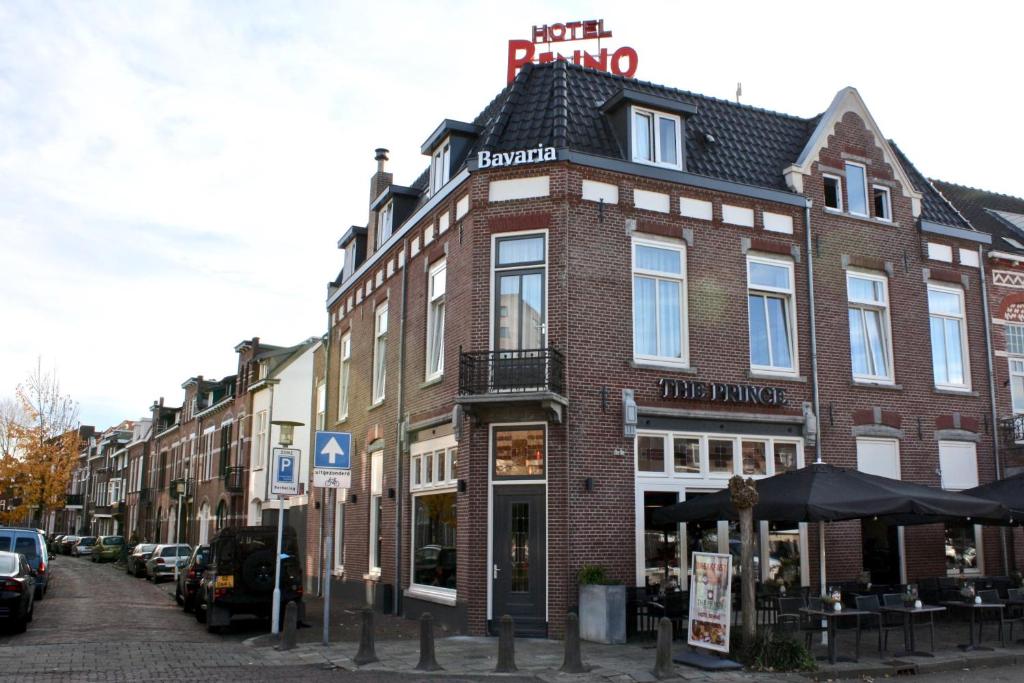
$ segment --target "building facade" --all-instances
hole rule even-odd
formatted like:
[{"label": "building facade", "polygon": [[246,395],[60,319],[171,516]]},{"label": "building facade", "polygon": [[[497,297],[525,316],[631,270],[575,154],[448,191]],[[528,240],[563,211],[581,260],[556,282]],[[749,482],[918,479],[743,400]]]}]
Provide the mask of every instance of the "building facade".
[{"label": "building facade", "polygon": [[[339,600],[366,600],[413,617],[427,610],[459,631],[484,634],[502,614],[512,614],[522,634],[560,636],[563,614],[577,603],[576,573],[586,564],[602,564],[612,577],[635,586],[684,580],[691,550],[737,552],[739,533],[726,522],[702,526],[657,525],[651,514],[658,507],[722,488],[733,473],[758,478],[801,467],[815,460],[949,489],[964,489],[996,477],[982,262],[991,237],[973,227],[881,132],[855,89],[842,89],[825,112],[807,120],[558,63],[527,67],[472,123],[444,120],[421,146],[430,166],[411,186],[395,185],[379,149],[367,225],[351,227],[339,241],[344,265],[328,291],[329,334],[322,349],[324,426],[354,435],[352,487],[336,494],[313,491],[324,517],[308,516],[309,558],[327,566]],[[1003,559],[997,532],[964,524],[900,529],[856,522],[828,526],[828,581],[854,580],[868,569],[877,583],[899,583],[956,571],[1002,573]],[[756,569],[763,581],[818,585],[817,538],[802,525],[788,527],[761,523]],[[322,552],[326,535],[335,542],[329,557]]]}]

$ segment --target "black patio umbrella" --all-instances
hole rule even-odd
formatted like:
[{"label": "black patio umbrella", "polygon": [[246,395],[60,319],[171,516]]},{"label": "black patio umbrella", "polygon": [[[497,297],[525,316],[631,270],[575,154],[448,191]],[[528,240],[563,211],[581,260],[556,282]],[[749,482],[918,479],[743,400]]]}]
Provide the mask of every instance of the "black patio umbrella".
[{"label": "black patio umbrella", "polygon": [[[759,502],[754,509],[754,519],[779,522],[825,522],[871,518],[902,524],[923,524],[954,520],[971,519],[980,524],[1004,524],[1013,518],[1012,513],[1000,502],[820,463],[757,481]],[[727,488],[717,492],[665,507],[655,512],[654,519],[661,523],[726,520],[739,519]]]},{"label": "black patio umbrella", "polygon": [[[877,518],[892,524],[922,524],[968,519],[980,524],[1007,524],[1013,519],[1012,513],[1000,503],[940,489],[837,467],[817,462],[803,468],[757,481],[758,502],[753,511],[754,520],[781,522],[819,522],[819,559],[821,590],[825,591],[825,522]],[[724,490],[665,507],[654,512],[655,522],[673,523],[738,519],[738,513],[732,504],[729,489]]]},{"label": "black patio umbrella", "polygon": [[977,498],[998,502],[1013,512],[1016,519],[1024,520],[1024,473],[1022,473],[963,491],[964,494]]}]

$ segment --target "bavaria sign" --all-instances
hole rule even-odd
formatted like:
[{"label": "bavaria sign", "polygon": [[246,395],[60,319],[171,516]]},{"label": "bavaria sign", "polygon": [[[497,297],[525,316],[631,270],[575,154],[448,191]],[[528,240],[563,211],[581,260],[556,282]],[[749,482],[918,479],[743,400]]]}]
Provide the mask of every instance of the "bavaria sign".
[{"label": "bavaria sign", "polygon": [[477,160],[479,169],[512,166],[556,160],[556,151],[554,147],[545,147],[541,144],[537,148],[507,152],[492,152],[483,150],[478,152]]},{"label": "bavaria sign", "polygon": [[314,487],[346,489],[350,487],[351,477],[351,460],[352,438],[350,433],[344,432],[333,432],[317,431],[315,437],[313,471]]},{"label": "bavaria sign", "polygon": [[[610,52],[609,48],[601,47],[601,39],[612,37],[612,32],[604,28],[603,19],[573,21],[533,27],[530,40],[517,39],[509,40],[508,47],[507,80],[511,83],[520,69],[528,63],[549,63],[556,60],[569,61],[582,66],[611,72],[626,77],[634,77],[638,63],[637,51],[630,47],[620,47]],[[551,51],[551,43],[565,43],[598,40],[596,53],[577,49],[568,54]],[[537,45],[548,45],[548,51],[537,53]]]}]

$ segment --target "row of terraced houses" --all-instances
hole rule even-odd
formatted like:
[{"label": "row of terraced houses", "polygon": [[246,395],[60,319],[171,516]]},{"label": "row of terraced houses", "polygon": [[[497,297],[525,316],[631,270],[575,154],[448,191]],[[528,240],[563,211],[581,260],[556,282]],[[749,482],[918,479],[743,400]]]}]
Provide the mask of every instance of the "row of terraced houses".
[{"label": "row of terraced houses", "polygon": [[[800,118],[558,62],[528,66],[471,122],[444,119],[424,140],[425,172],[406,186],[393,182],[386,149],[377,149],[367,222],[345,230],[338,241],[340,270],[327,287],[328,329],[292,347],[267,346],[255,338],[237,345],[238,367],[220,381],[191,376],[173,401],[157,400],[146,417],[89,435],[58,527],[199,544],[225,525],[260,523],[279,503],[269,494],[265,470],[280,420],[302,422],[295,441],[309,455],[315,429],[353,434],[352,485],[343,491],[311,489],[307,456],[301,495],[287,500],[288,522],[300,530],[309,592],[320,592],[330,580],[335,600],[415,617],[427,610],[454,630],[481,635],[500,614],[512,614],[521,633],[559,636],[562,615],[577,599],[575,574],[584,563],[604,565],[611,577],[636,587],[683,580],[691,550],[736,551],[738,534],[730,523],[666,527],[652,520],[656,508],[722,488],[734,473],[759,479],[816,461],[958,491],[1023,468],[1024,410],[1024,200],[927,179],[880,129],[855,89],[843,88],[820,116]],[[866,569],[877,583],[901,583],[954,573],[1001,575],[1024,563],[1022,540],[969,522],[893,529],[869,520],[828,525],[829,581],[856,579]],[[759,579],[793,586],[817,584],[817,538],[805,526],[762,522],[757,531]]]}]

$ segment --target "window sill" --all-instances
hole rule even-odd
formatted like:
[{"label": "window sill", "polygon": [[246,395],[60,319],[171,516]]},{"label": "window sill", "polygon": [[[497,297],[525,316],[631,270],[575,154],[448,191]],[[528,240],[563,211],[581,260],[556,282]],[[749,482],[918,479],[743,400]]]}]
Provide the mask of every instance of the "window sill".
[{"label": "window sill", "polygon": [[420,384],[419,388],[423,389],[442,383],[444,378],[443,374],[430,378],[426,379],[423,383]]},{"label": "window sill", "polygon": [[748,370],[746,375],[749,379],[756,380],[787,381],[805,383],[808,381],[806,377],[792,374],[776,374],[769,372],[756,371],[752,370]]},{"label": "window sill", "polygon": [[371,404],[367,409],[367,411],[372,411],[385,404],[386,398]]},{"label": "window sill", "polygon": [[372,581],[376,582],[381,580],[381,572],[379,568],[378,568],[367,573],[362,576],[363,580],[368,581]]},{"label": "window sill", "polygon": [[404,596],[427,601],[448,606],[455,606],[457,601],[456,595],[456,591],[451,589],[441,589],[430,587],[413,585],[404,591]]},{"label": "window sill", "polygon": [[862,380],[855,379],[851,381],[851,386],[855,387],[874,388],[885,390],[903,391],[903,386],[900,384],[878,381]]},{"label": "window sill", "polygon": [[673,164],[654,162],[640,158],[631,158],[631,162],[650,167],[678,171],[682,172],[682,168],[681,164]]},{"label": "window sill", "polygon": [[878,226],[896,228],[900,227],[899,222],[890,220],[884,220],[868,216],[863,216],[847,212],[842,210],[824,207],[823,212],[832,216],[838,216],[851,219],[857,221]]},{"label": "window sill", "polygon": [[669,362],[661,362],[654,360],[647,359],[639,360],[633,359],[629,361],[630,367],[638,369],[645,369],[666,370],[686,374],[694,375],[698,374],[697,368],[691,366],[676,364]]},{"label": "window sill", "polygon": [[978,397],[979,395],[978,391],[973,391],[969,389],[960,389],[944,388],[935,387],[932,392],[940,395],[973,397]]},{"label": "window sill", "polygon": [[344,567],[339,565],[332,570],[331,575],[335,578],[343,578],[345,574]]}]

